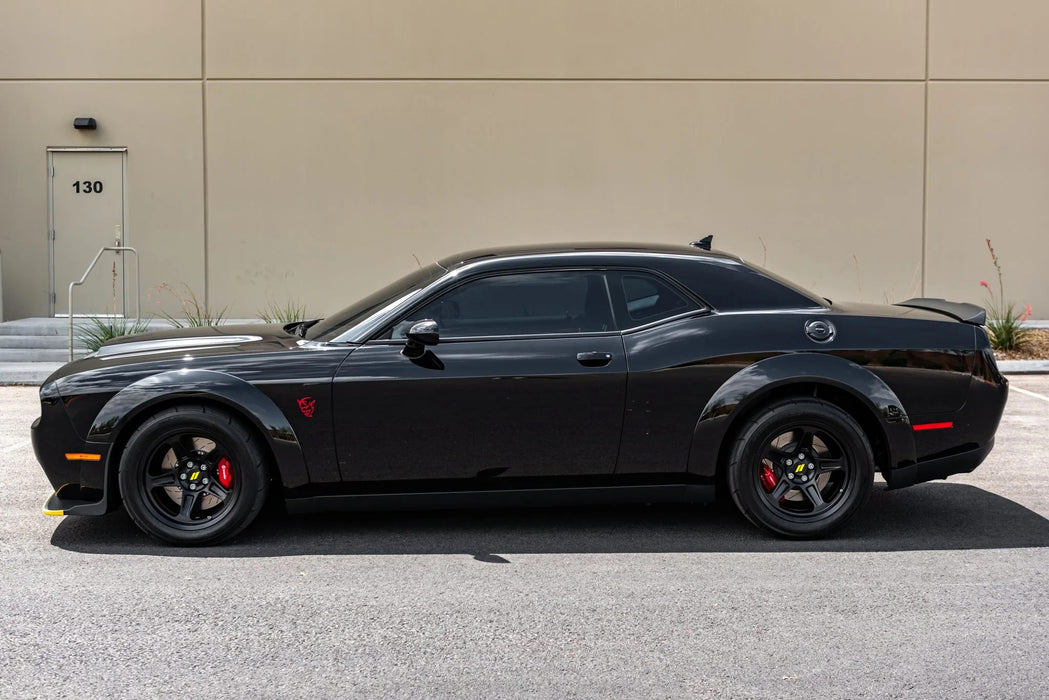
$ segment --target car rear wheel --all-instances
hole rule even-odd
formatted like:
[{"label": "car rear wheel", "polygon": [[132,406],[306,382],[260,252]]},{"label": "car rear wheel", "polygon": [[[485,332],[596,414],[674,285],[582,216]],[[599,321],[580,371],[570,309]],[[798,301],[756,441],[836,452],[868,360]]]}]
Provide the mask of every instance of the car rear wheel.
[{"label": "car rear wheel", "polygon": [[874,462],[870,444],[861,426],[848,414],[831,404],[815,399],[794,399],[773,404],[754,416],[738,436],[732,448],[727,474],[729,489],[739,510],[755,525],[783,536],[795,538],[815,538],[824,536],[841,527],[868,499],[873,486]]},{"label": "car rear wheel", "polygon": [[119,472],[119,486],[126,509],[134,521],[143,531],[163,541],[180,545],[212,544],[236,535],[254,520],[266,499],[268,483],[263,449],[257,436],[227,412],[209,406],[185,405],[163,410],[146,420],[132,435],[122,456]]}]

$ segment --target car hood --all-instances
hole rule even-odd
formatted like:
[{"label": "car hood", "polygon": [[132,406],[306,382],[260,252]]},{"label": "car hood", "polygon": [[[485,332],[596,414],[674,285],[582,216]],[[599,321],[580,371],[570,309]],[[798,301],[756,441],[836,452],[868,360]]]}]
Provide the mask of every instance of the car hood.
[{"label": "car hood", "polygon": [[[236,376],[257,376],[274,365],[314,367],[306,372],[312,378],[320,366],[329,367],[312,359],[303,364],[306,356],[319,352],[336,364],[353,350],[353,346],[312,343],[288,332],[279,324],[252,324],[163,330],[124,337],[107,342],[97,352],[59,367],[42,385],[41,394],[63,391],[69,395],[117,390],[142,378],[176,370],[206,370],[223,372]],[[298,366],[292,356],[298,356]]]},{"label": "car hood", "polygon": [[196,352],[222,348],[236,347],[241,351],[272,351],[277,346],[294,345],[298,337],[288,334],[280,324],[250,324],[184,328],[150,332],[117,338],[106,342],[94,355],[99,358],[109,358],[119,356],[192,351]]}]

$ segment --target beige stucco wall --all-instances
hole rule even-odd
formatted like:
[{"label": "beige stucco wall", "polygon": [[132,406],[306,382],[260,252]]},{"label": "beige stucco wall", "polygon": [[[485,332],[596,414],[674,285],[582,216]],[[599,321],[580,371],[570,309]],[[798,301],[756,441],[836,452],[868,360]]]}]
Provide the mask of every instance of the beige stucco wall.
[{"label": "beige stucco wall", "polygon": [[279,0],[206,2],[208,75],[219,78],[489,78],[512,79],[569,78],[675,79],[922,78],[924,69],[924,3],[911,0],[695,0],[538,0],[516,1],[470,0],[345,0],[302,0],[292,3]]},{"label": "beige stucco wall", "polygon": [[212,289],[216,298],[242,300],[294,291],[319,311],[332,310],[316,281],[331,280],[355,293],[377,286],[393,270],[406,270],[451,251],[513,241],[640,240],[688,242],[711,230],[719,243],[760,261],[766,243],[769,262],[837,297],[857,295],[854,254],[874,295],[877,275],[891,274],[898,291],[909,283],[920,263],[923,89],[912,84],[559,82],[429,82],[307,83],[213,82],[208,85],[209,188]]},{"label": "beige stucco wall", "polygon": [[[184,280],[236,315],[251,315],[266,302],[295,296],[321,314],[422,261],[478,245],[574,239],[684,242],[714,232],[716,243],[837,299],[898,300],[921,293],[980,301],[979,280],[994,274],[982,240],[991,236],[1004,260],[1009,294],[1049,319],[1049,286],[1040,280],[1049,242],[1041,233],[1049,216],[1049,139],[1044,134],[1049,118],[1049,13],[1039,0],[794,0],[534,0],[523,2],[405,0],[332,2],[101,0],[87,11],[56,0],[15,0],[5,6],[0,27],[0,227],[6,318],[47,311],[46,146],[89,145],[128,146],[128,238],[142,250],[146,285]],[[71,129],[73,116],[96,116],[102,128],[90,137]]]},{"label": "beige stucco wall", "polygon": [[[204,283],[202,99],[199,81],[0,81],[0,247],[3,253],[4,315],[6,319],[48,314],[47,147],[127,146],[127,220],[124,232],[126,243],[140,249],[143,281],[143,304],[147,305],[147,288],[168,281],[183,281],[199,290]],[[75,132],[71,126],[74,116],[95,115],[101,127],[95,132]],[[70,280],[57,280],[59,293],[64,294]]]},{"label": "beige stucco wall", "polygon": [[5,0],[0,7],[0,79],[146,79],[201,78],[201,4],[191,0],[93,0],[89,2],[75,2],[68,0]]}]

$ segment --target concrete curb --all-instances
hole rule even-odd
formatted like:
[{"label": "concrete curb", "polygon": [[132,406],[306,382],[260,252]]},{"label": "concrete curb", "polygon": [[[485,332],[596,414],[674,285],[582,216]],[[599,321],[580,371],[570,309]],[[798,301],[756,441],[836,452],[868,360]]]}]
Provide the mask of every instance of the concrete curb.
[{"label": "concrete curb", "polygon": [[1005,374],[1030,374],[1049,373],[1049,360],[1001,360],[996,363],[1000,371]]}]

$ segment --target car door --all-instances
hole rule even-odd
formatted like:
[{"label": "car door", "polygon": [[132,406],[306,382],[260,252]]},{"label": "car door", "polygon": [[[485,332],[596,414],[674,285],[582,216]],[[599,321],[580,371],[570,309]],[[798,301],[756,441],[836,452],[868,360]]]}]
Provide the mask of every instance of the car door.
[{"label": "car door", "polygon": [[[615,327],[604,272],[594,270],[546,270],[496,274],[469,280],[424,302],[384,332],[355,350],[337,372],[334,385],[337,453],[344,482],[373,482],[415,480],[475,480],[479,489],[515,479],[609,475],[615,471],[626,391],[626,362],[622,338]],[[407,327],[422,318],[437,321],[440,340],[414,361],[402,354]]]}]

